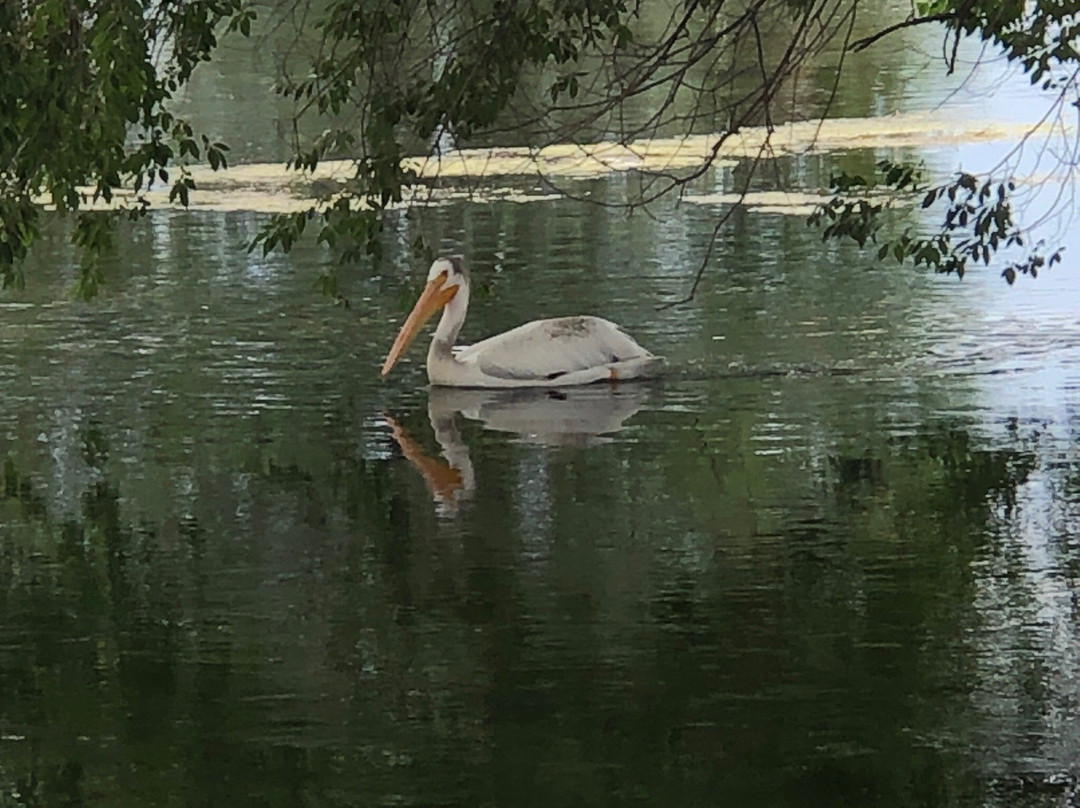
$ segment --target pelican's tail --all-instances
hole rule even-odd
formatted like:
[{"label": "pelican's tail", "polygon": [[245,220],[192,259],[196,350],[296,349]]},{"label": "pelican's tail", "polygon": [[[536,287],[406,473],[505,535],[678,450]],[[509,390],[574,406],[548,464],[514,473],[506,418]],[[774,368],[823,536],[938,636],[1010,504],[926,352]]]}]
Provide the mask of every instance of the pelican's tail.
[{"label": "pelican's tail", "polygon": [[656,377],[662,372],[665,362],[665,357],[648,354],[620,361],[609,366],[611,374],[611,380],[624,380]]}]

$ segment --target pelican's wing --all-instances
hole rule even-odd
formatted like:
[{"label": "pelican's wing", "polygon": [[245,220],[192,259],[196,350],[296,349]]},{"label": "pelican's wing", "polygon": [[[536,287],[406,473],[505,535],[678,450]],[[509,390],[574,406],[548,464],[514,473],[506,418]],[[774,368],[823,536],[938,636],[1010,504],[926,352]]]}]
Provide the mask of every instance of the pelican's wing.
[{"label": "pelican's wing", "polygon": [[462,349],[455,354],[460,362],[474,364],[484,375],[511,380],[555,380],[570,373],[602,367],[630,359],[652,356],[612,322],[596,317],[578,316],[534,321]]}]

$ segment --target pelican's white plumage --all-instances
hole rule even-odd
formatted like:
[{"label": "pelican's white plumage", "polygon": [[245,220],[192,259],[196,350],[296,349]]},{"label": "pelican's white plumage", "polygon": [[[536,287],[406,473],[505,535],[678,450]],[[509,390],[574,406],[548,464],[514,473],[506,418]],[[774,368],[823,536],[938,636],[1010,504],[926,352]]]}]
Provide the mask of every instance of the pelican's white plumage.
[{"label": "pelican's white plumage", "polygon": [[427,366],[429,380],[433,385],[461,387],[549,387],[587,384],[604,380],[625,380],[652,375],[660,369],[664,360],[645,350],[615,324],[599,317],[577,316],[533,321],[470,346],[454,347],[453,343],[465,319],[469,297],[468,277],[459,258],[444,258],[434,261],[429,272],[427,285],[399,333],[382,367],[382,376],[386,375],[422,326],[441,307],[443,311],[428,353]]}]

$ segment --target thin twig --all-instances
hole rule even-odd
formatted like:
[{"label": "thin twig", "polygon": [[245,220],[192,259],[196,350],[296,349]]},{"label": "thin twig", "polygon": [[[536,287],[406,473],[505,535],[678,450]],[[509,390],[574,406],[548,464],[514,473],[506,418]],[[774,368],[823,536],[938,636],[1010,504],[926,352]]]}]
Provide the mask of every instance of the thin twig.
[{"label": "thin twig", "polygon": [[897,31],[914,26],[937,22],[946,22],[957,18],[958,12],[944,12],[920,17],[910,18],[887,27],[871,35],[852,42],[849,47],[851,51],[858,52],[865,49],[885,37]]}]

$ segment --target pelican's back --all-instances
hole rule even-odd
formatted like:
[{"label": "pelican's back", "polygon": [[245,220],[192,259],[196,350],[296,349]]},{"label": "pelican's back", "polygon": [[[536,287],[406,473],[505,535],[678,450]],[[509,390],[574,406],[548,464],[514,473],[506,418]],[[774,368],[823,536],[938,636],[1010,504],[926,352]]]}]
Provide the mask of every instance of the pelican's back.
[{"label": "pelican's back", "polygon": [[468,379],[464,385],[500,387],[549,386],[585,384],[596,381],[638,378],[657,373],[664,361],[644,349],[616,325],[605,319],[589,316],[574,316],[534,321],[456,351],[453,359],[471,371],[462,379]]}]

